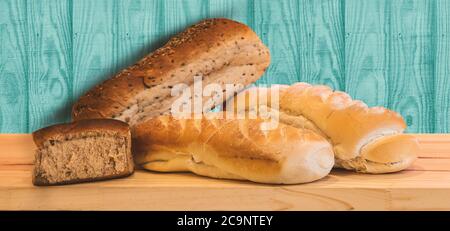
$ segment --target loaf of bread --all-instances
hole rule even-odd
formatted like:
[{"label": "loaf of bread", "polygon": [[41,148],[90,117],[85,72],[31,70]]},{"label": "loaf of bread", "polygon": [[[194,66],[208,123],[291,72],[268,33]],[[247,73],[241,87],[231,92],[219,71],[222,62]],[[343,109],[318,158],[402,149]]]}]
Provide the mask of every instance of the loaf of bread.
[{"label": "loaf of bread", "polygon": [[[132,127],[147,118],[170,113],[173,102],[181,96],[171,94],[177,84],[184,84],[186,89],[194,90],[194,75],[202,79],[202,86],[213,83],[217,84],[223,89],[218,92],[214,91],[210,94],[196,95],[192,94],[190,98],[199,98],[203,105],[202,109],[206,111],[222,103],[244,87],[254,82],[264,73],[270,62],[269,50],[249,27],[241,23],[226,19],[208,19],[190,27],[170,40],[167,44],[145,57],[136,64],[122,71],[112,78],[105,81],[92,89],[79,99],[73,107],[72,120],[96,118],[112,118],[128,122]],[[231,89],[225,91],[225,84],[231,84]]]},{"label": "loaf of bread", "polygon": [[161,116],[150,119],[136,126],[133,139],[135,162],[142,167],[149,170],[165,172],[182,171],[189,171],[200,175],[217,178],[246,180],[263,183],[284,184],[292,184],[310,182],[325,177],[330,171],[334,163],[332,147],[324,138],[312,131],[281,124],[274,130],[261,130],[263,119],[223,119],[212,116],[210,112],[209,117],[204,117],[197,119],[178,119],[171,116]]},{"label": "loaf of bread", "polygon": [[52,185],[85,182],[122,177],[132,174],[134,170],[134,165],[131,153],[131,136],[129,126],[125,123],[117,120],[107,119],[95,119],[91,120],[82,120],[73,123],[56,125],[41,129],[33,133],[34,141],[37,147],[35,158],[35,163],[32,182],[36,185]]},{"label": "loaf of bread", "polygon": [[[314,86],[304,83],[297,83],[291,86],[283,85],[275,85],[271,88],[254,87],[244,91],[234,98],[232,106],[228,103],[227,110],[248,111],[255,111],[263,106],[273,110],[271,115],[278,117],[280,122],[300,128],[306,128],[312,130],[326,138],[332,143],[335,155],[335,166],[367,173],[385,173],[403,170],[412,164],[416,157],[418,150],[418,143],[414,136],[403,134],[406,125],[402,117],[397,113],[382,107],[369,107],[361,101],[352,99],[348,94],[338,91],[334,91],[329,87],[320,85]],[[271,96],[274,92],[279,95],[278,105],[272,105]],[[261,100],[251,100],[255,96]],[[241,98],[241,104],[236,103]]]}]

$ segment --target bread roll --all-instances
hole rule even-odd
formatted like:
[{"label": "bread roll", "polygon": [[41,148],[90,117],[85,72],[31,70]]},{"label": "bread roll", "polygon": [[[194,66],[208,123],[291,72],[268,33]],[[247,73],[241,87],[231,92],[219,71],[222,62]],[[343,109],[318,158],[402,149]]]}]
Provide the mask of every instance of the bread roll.
[{"label": "bread roll", "polygon": [[134,170],[134,165],[131,153],[131,136],[129,126],[125,123],[117,120],[105,119],[96,119],[92,120],[83,120],[68,124],[60,124],[41,129],[33,133],[34,142],[37,146],[33,176],[32,180],[35,185],[47,185],[66,184],[92,181],[122,177],[132,174]]},{"label": "bread roll", "polygon": [[[418,144],[415,137],[403,133],[406,127],[404,120],[398,113],[382,107],[370,107],[358,100],[354,100],[346,93],[333,90],[326,86],[314,86],[304,83],[297,83],[291,86],[278,85],[271,89],[263,88],[251,88],[238,95],[234,100],[234,110],[255,110],[259,107],[264,106],[273,107],[268,103],[261,104],[261,101],[250,100],[250,96],[256,91],[260,96],[270,98],[271,90],[279,90],[279,100],[278,111],[274,110],[280,122],[300,128],[306,128],[312,130],[328,139],[333,145],[336,166],[365,173],[383,173],[399,171],[408,167],[415,160],[418,150]],[[238,97],[246,100],[242,107],[236,106]]]},{"label": "bread roll", "polygon": [[137,164],[148,170],[165,172],[182,171],[190,171],[199,175],[217,178],[246,180],[263,183],[284,184],[294,184],[314,181],[326,176],[330,171],[334,163],[332,148],[326,139],[309,130],[299,129],[286,125],[280,125],[277,129],[266,131],[260,130],[263,120],[259,119],[231,119],[209,118],[203,117],[199,119],[178,119],[171,116],[159,116],[141,123],[135,127],[133,140],[135,160]]},{"label": "bread roll", "polygon": [[191,95],[192,98],[202,97],[204,111],[206,111],[219,104],[235,93],[256,80],[264,73],[270,62],[269,50],[252,30],[244,24],[227,19],[208,19],[190,27],[170,40],[167,44],[145,57],[136,64],[122,71],[112,78],[105,81],[92,89],[79,99],[73,107],[72,120],[96,118],[112,118],[128,122],[132,127],[147,118],[169,113],[173,104],[180,96],[171,94],[177,84],[183,84],[192,91],[194,84],[194,76],[201,77],[203,86],[213,83],[218,84],[224,90],[227,83],[234,86],[232,90],[217,92],[213,91],[211,95]]}]

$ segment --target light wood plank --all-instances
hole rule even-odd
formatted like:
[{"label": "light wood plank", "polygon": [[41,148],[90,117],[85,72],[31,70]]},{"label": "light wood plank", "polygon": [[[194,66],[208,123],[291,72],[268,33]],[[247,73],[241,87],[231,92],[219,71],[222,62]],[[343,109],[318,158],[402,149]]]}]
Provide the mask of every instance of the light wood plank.
[{"label": "light wood plank", "polygon": [[112,180],[52,187],[36,187],[31,185],[31,175],[32,165],[10,165],[6,166],[1,166],[0,177],[0,190],[15,188],[23,188],[33,189],[66,187],[69,188],[95,188],[99,189],[104,188],[147,188],[151,190],[153,188],[163,187],[173,188],[198,187],[203,188],[207,187],[216,188],[274,188],[278,187],[293,188],[299,188],[346,189],[362,188],[367,189],[390,189],[399,188],[403,189],[414,188],[432,189],[437,188],[450,188],[450,172],[446,171],[418,171],[410,170],[388,174],[371,174],[355,173],[350,171],[335,169],[329,175],[322,179],[311,183],[295,185],[271,185],[259,184],[246,181],[241,181],[217,179],[199,176],[189,173],[160,173],[141,170],[137,170],[133,176],[125,178]]},{"label": "light wood plank", "polygon": [[64,1],[46,0],[44,1],[32,1],[27,5],[28,29],[28,33],[30,37],[30,47],[32,48],[30,52],[28,65],[29,71],[29,130],[33,131],[45,126],[53,124],[67,121],[70,115],[70,111],[72,102],[72,83],[73,85],[72,73],[72,6],[70,1]]},{"label": "light wood plank", "polygon": [[26,0],[18,0],[16,1],[0,1],[0,133],[20,132],[24,133],[29,132],[28,119],[28,96],[29,92],[28,87],[28,80],[29,44],[29,36],[27,25]]},{"label": "light wood plank", "polygon": [[[334,170],[326,177],[313,183],[283,186],[258,184],[244,181],[222,180],[202,177],[187,173],[173,173],[165,174],[138,170],[132,177],[100,182],[51,187],[34,187],[31,183],[31,175],[34,146],[30,134],[2,134],[0,140],[0,210],[152,210],[416,210],[450,210],[450,202],[446,199],[450,193],[450,162],[449,153],[450,135],[416,135],[421,145],[430,143],[438,151],[433,158],[419,158],[410,169],[397,173],[376,175],[355,173],[342,170]],[[445,157],[438,156],[446,153]],[[422,152],[427,149],[422,147]]]},{"label": "light wood plank", "polygon": [[419,157],[408,169],[408,170],[419,171],[449,171],[450,173],[450,157]]},{"label": "light wood plank", "polygon": [[397,174],[377,175],[356,174],[340,171],[335,171],[327,177],[314,183],[288,186],[278,186],[264,185],[246,182],[211,179],[190,174],[161,174],[138,171],[130,178],[93,183],[51,187],[33,187],[30,183],[31,174],[29,170],[2,170],[0,177],[0,210],[19,210],[23,209],[32,210],[120,210],[373,210],[450,209],[450,202],[446,199],[450,191],[450,172],[427,172],[405,171]]},{"label": "light wood plank", "polygon": [[[0,134],[0,166],[5,165],[31,165],[34,160],[34,154],[35,146],[33,142],[32,136],[29,134]],[[4,169],[1,166],[0,169]]]},{"label": "light wood plank", "polygon": [[[388,174],[371,174],[355,173],[350,171],[335,169],[326,177],[318,181],[310,183],[297,185],[287,185],[282,187],[293,188],[342,188],[349,189],[356,188],[379,189],[404,188],[450,188],[450,172],[446,171],[420,171],[408,170],[400,172]],[[140,187],[144,188],[165,187],[173,187],[177,188],[188,187],[238,188],[253,188],[255,187],[268,188],[280,187],[280,185],[271,185],[259,184],[246,181],[241,181],[217,179],[199,176],[189,173],[160,173],[141,170],[137,170],[135,174],[131,177],[113,180],[63,186],[49,187],[50,188],[64,187],[73,188],[103,188],[107,187],[120,188],[127,188]],[[0,189],[15,188],[31,188],[35,189],[47,187],[35,187],[31,185],[31,175],[32,165],[1,165],[0,178]]]},{"label": "light wood plank", "polygon": [[450,158],[450,143],[448,139],[449,135],[447,134],[420,134],[420,136],[418,136],[421,149],[421,157],[430,158]]}]

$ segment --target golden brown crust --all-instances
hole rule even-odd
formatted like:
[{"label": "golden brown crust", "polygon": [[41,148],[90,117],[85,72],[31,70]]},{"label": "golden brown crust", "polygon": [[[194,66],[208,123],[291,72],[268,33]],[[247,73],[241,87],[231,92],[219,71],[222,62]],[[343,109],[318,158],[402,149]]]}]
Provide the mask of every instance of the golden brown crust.
[{"label": "golden brown crust", "polygon": [[148,120],[136,126],[133,138],[136,150],[145,150],[151,148],[155,145],[162,145],[179,148],[187,147],[194,142],[204,143],[212,146],[223,155],[232,155],[233,158],[247,158],[262,159],[278,162],[280,157],[276,155],[282,147],[279,146],[285,137],[281,137],[281,133],[288,136],[293,139],[300,139],[299,134],[294,131],[298,130],[284,125],[277,129],[264,134],[260,127],[262,119],[247,120],[206,118],[196,119],[178,119],[171,116],[159,116]]},{"label": "golden brown crust", "polygon": [[[409,136],[401,135],[406,127],[404,120],[398,113],[382,107],[369,107],[361,101],[354,100],[346,93],[333,90],[327,86],[319,85],[314,86],[304,83],[297,83],[290,86],[282,85],[282,89],[279,93],[279,111],[277,115],[280,122],[300,128],[306,128],[312,130],[325,137],[333,144],[337,166],[362,172],[377,173],[399,171],[409,166],[416,157],[417,149],[417,141]],[[246,105],[234,109],[241,110],[254,110],[263,106],[271,106],[270,104],[249,99],[250,91],[263,92],[263,98],[267,90],[273,90],[273,88],[253,88],[239,94],[234,101],[240,97],[246,97]]]},{"label": "golden brown crust", "polygon": [[48,127],[43,128],[33,132],[33,139],[38,148],[42,147],[46,141],[51,140],[63,140],[67,136],[73,134],[77,134],[82,132],[95,131],[109,131],[118,133],[119,135],[126,136],[130,133],[130,129],[127,123],[118,120],[108,119],[93,119],[91,120],[82,120],[70,123],[53,125]]},{"label": "golden brown crust", "polygon": [[[134,65],[122,71],[112,78],[98,85],[81,97],[73,107],[72,118],[76,120],[90,118],[112,118],[121,117],[125,110],[138,103],[136,97],[145,90],[149,91],[146,95],[151,95],[156,100],[148,104],[156,105],[150,111],[164,113],[168,110],[165,105],[157,106],[163,101],[170,97],[170,88],[175,84],[179,83],[192,84],[192,76],[199,73],[214,82],[223,82],[213,73],[234,66],[248,74],[239,79],[237,83],[247,85],[257,80],[264,72],[270,62],[270,55],[268,50],[250,28],[243,24],[227,19],[219,18],[205,20],[188,28],[183,32],[173,38],[164,46],[144,58]],[[126,121],[130,118],[120,118]],[[137,112],[130,113],[135,115]]]},{"label": "golden brown crust", "polygon": [[418,142],[415,136],[407,134],[394,134],[396,135],[383,136],[379,138],[374,140],[362,147],[361,152],[361,156],[365,159],[377,163],[392,163],[401,162],[409,158],[415,158],[415,155],[410,155],[413,154],[418,153],[419,145],[418,147]]},{"label": "golden brown crust", "polygon": [[371,140],[381,136],[403,132],[406,127],[404,120],[398,113],[381,107],[374,107],[370,108],[361,101],[351,99],[349,95],[343,92],[333,90],[326,86],[313,86],[302,83],[292,85],[283,95],[280,100],[280,110],[292,115],[301,115],[312,121],[319,129],[328,136],[334,146],[336,157],[344,160],[354,158],[358,156],[362,146]]},{"label": "golden brown crust", "polygon": [[327,175],[334,163],[331,145],[322,137],[309,130],[304,130],[281,124],[276,129],[265,131],[261,130],[262,119],[226,119],[210,117],[204,117],[197,119],[178,119],[171,116],[159,116],[148,120],[136,126],[134,130],[134,152],[136,163],[149,170],[164,171],[191,171],[197,174],[221,178],[242,179],[265,183],[303,183],[319,179]]}]

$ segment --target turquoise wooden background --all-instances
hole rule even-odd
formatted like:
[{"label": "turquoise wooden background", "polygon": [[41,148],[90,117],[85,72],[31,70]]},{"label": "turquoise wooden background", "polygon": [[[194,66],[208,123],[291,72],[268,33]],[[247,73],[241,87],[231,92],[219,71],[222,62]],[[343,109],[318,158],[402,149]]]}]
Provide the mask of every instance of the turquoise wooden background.
[{"label": "turquoise wooden background", "polygon": [[241,21],[252,27],[270,48],[273,62],[260,83],[289,83],[299,81],[327,84],[337,89],[348,91],[354,98],[365,100],[370,106],[383,105],[398,111],[406,118],[409,132],[447,133],[450,129],[450,0],[278,0],[46,0],[0,0],[0,132],[7,133],[30,132],[46,125],[69,120],[70,106],[80,95],[95,84],[107,78],[164,43],[170,36],[196,21],[210,17],[226,17]]}]

